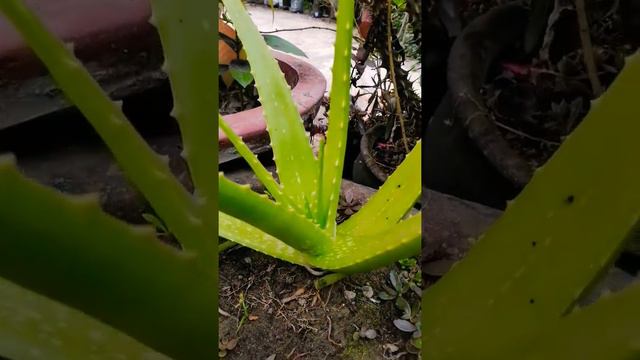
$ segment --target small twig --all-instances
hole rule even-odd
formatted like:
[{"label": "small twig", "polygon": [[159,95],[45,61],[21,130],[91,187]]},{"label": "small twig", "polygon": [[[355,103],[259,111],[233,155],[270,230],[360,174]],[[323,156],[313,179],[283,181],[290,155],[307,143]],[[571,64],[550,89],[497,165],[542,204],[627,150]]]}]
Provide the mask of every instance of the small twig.
[{"label": "small twig", "polygon": [[[308,27],[297,28],[283,29],[277,29],[269,31],[260,31],[261,34],[271,34],[281,32],[301,31],[306,30],[326,30],[334,32],[336,32],[336,29],[329,28],[316,26],[310,26]],[[359,40],[359,37],[355,35],[351,38],[357,41]]]},{"label": "small twig", "polygon": [[310,266],[304,265],[303,267],[310,273],[315,276],[322,276],[326,274],[328,272],[326,271],[318,271],[311,268]]},{"label": "small twig", "polygon": [[562,145],[558,142],[552,141],[537,137],[533,136],[518,130],[508,126],[500,122],[496,121],[495,120],[496,125],[508,131],[525,138],[535,141],[544,143],[555,146],[559,146]]},{"label": "small twig", "polygon": [[619,0],[614,0],[613,3],[612,7],[610,9],[605,15],[604,17],[610,17],[614,15],[617,11],[619,7]]},{"label": "small twig", "polygon": [[328,305],[331,297],[333,286],[330,286],[328,291],[327,298],[325,301]]},{"label": "small twig", "polygon": [[407,31],[409,23],[408,24],[409,19],[409,15],[408,13],[404,13],[400,29],[398,33],[398,37],[402,44],[406,44]]},{"label": "small twig", "polygon": [[313,29],[322,30],[326,30],[336,32],[336,29],[329,28],[325,27],[315,26],[310,26],[306,27],[296,28],[282,29],[278,29],[270,31],[261,31],[262,34],[267,34],[279,32],[286,32],[304,30],[309,30]]},{"label": "small twig", "polygon": [[392,33],[391,16],[392,12],[391,5],[391,0],[388,0],[387,5],[387,49],[389,60],[389,66],[390,76],[393,84],[394,90],[394,94],[396,101],[395,107],[397,116],[398,116],[400,124],[403,142],[406,152],[409,153],[410,151],[405,129],[404,124],[404,119],[402,114],[401,101],[398,93],[398,89],[396,81],[395,72],[395,64],[392,47]]},{"label": "small twig", "polygon": [[342,346],[340,343],[338,343],[331,338],[332,327],[332,323],[331,319],[329,315],[327,315],[328,324],[327,339],[329,342],[339,347],[343,347]]},{"label": "small twig", "polygon": [[580,35],[583,51],[584,62],[588,73],[592,88],[595,97],[599,97],[602,92],[602,86],[598,77],[596,65],[595,63],[588,22],[584,0],[575,0],[576,11],[579,25]]}]

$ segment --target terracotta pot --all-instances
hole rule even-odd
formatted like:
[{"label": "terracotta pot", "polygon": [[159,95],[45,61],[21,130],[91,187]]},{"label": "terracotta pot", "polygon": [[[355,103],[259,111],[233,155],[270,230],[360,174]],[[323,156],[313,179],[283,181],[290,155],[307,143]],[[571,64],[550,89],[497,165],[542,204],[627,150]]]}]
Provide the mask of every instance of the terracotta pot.
[{"label": "terracotta pot", "polygon": [[[326,89],[326,80],[319,70],[301,59],[276,51],[272,51],[280,66],[288,83],[292,86],[292,97],[303,120],[308,123],[316,116]],[[262,106],[237,113],[231,114],[224,117],[236,134],[241,136],[254,152],[266,151],[269,147],[269,140],[263,113]],[[219,130],[219,152],[220,162],[228,161],[239,156],[223,132]]]},{"label": "terracotta pot", "polygon": [[370,29],[373,23],[373,17],[370,10],[367,8],[363,8],[361,13],[361,17],[360,21],[358,25],[358,29],[360,36],[364,39],[366,39],[368,35]]}]

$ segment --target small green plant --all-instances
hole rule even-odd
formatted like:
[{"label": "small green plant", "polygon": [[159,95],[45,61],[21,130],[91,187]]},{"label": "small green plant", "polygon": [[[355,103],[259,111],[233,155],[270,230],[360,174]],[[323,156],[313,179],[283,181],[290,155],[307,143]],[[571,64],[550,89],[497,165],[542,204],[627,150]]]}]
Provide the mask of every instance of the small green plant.
[{"label": "small green plant", "polygon": [[277,184],[222,120],[220,124],[269,190],[274,201],[216,175],[217,54],[211,40],[216,38],[217,2],[206,1],[152,0],[152,22],[159,30],[174,101],[172,115],[179,123],[185,157],[195,190],[190,194],[171,173],[166,158],[155,153],[127,120],[118,103],[111,101],[63,42],[51,34],[21,0],[1,0],[0,11],[9,19],[49,70],[53,79],[93,126],[127,176],[149,202],[155,215],[147,219],[173,236],[180,243],[180,249],[159,242],[154,227],[129,225],[102,212],[96,195],[69,196],[29,180],[19,172],[12,156],[0,157],[0,355],[15,359],[82,359],[97,356],[137,359],[213,359],[217,353],[217,253],[226,246],[218,244],[217,235],[291,262],[335,271],[324,283],[358,271],[365,271],[420,253],[420,216],[403,219],[419,195],[419,146],[363,209],[339,227],[334,222],[340,186],[349,100],[348,77],[353,2],[341,2],[328,139],[319,158],[314,157],[284,79],[268,49],[239,0],[225,1],[226,10],[231,16],[245,46],[266,115],[281,182]]},{"label": "small green plant", "polygon": [[[392,287],[385,287],[385,290],[381,291],[378,295],[382,300],[387,300],[400,299],[401,303],[398,307],[401,310],[405,310],[405,306],[400,306],[408,302],[402,297],[411,290],[418,296],[421,296],[421,278],[420,272],[411,273],[404,271],[400,274],[395,270],[391,270],[389,274],[389,281]],[[411,313],[410,308],[408,313]]]},{"label": "small green plant", "polygon": [[468,255],[423,295],[424,358],[441,360],[454,359],[634,359],[640,357],[640,313],[636,310],[640,299],[640,286],[634,285],[582,309],[576,306],[577,301],[586,294],[616,258],[626,240],[635,237],[640,216],[640,169],[636,165],[640,147],[636,134],[640,131],[640,107],[634,103],[640,81],[640,54],[627,58],[625,67],[604,95],[593,102],[588,115],[543,168],[538,169],[532,180],[499,220],[476,244]]},{"label": "small green plant", "polygon": [[[226,23],[218,27],[223,29],[219,33],[220,40],[224,45],[222,49],[223,54],[219,54],[218,61],[219,59],[218,67],[219,75],[227,87],[231,86],[234,79],[242,88],[247,88],[253,81],[253,77],[250,70],[250,65],[246,58],[246,53],[241,42],[237,39],[237,35],[232,28],[227,25],[228,19],[223,12],[219,18]],[[286,40],[278,36],[269,34],[263,34],[263,39],[268,46],[275,50],[300,56],[307,57],[305,53],[293,44]]]},{"label": "small green plant", "polygon": [[415,264],[410,271],[403,271],[399,273],[395,270],[391,270],[389,274],[389,282],[392,287],[385,287],[385,290],[379,292],[378,297],[383,300],[388,301],[394,301],[395,307],[403,313],[400,318],[393,321],[396,328],[404,332],[412,334],[409,344],[414,347],[413,351],[419,351],[421,347],[421,302],[417,301],[413,303],[408,299],[412,294],[419,298],[422,296],[422,287],[421,273]]},{"label": "small green plant", "polygon": [[418,264],[418,262],[416,258],[405,258],[407,259],[402,259],[398,261],[398,264],[402,270],[410,270],[416,268]]},{"label": "small green plant", "polygon": [[249,310],[245,300],[244,293],[241,292],[239,297],[239,301],[238,305],[239,305],[242,311],[242,315],[240,319],[237,327],[236,332],[237,333],[245,322],[249,317]]}]

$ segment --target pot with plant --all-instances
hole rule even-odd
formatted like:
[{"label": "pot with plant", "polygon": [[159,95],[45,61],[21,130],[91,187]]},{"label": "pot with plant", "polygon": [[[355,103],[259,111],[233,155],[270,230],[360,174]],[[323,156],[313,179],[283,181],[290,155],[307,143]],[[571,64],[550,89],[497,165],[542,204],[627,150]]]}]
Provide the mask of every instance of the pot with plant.
[{"label": "pot with plant", "polygon": [[584,117],[591,103],[614,78],[624,62],[624,57],[636,50],[619,20],[617,2],[592,3],[581,1],[572,2],[536,0],[528,8],[524,2],[514,2],[494,7],[468,22],[450,50],[447,73],[449,93],[424,133],[427,144],[425,157],[426,185],[433,189],[502,209],[530,180],[534,171],[546,162]]},{"label": "pot with plant", "polygon": [[[380,2],[364,3],[362,17],[359,29],[361,36],[365,39],[356,56],[356,70],[351,78],[354,83],[361,79],[365,68],[365,63],[370,56],[375,56],[380,65],[372,79],[373,85],[356,85],[359,89],[356,100],[363,96],[369,96],[363,110],[367,118],[359,117],[360,127],[363,131],[360,143],[360,153],[354,164],[353,179],[370,186],[377,186],[382,183],[411,149],[421,134],[421,100],[413,88],[413,84],[409,79],[409,72],[402,67],[405,61],[403,47],[397,35],[397,18],[407,13],[406,19],[412,19],[408,15],[406,2]],[[405,32],[409,32],[409,25],[401,25]],[[381,75],[381,69],[386,71],[385,75]]]},{"label": "pot with plant", "polygon": [[377,187],[385,181],[388,176],[387,172],[377,163],[374,153],[374,144],[379,144],[384,138],[386,131],[386,126],[383,124],[379,124],[366,131],[360,140],[360,151],[353,165],[353,179],[358,183],[373,187]]}]

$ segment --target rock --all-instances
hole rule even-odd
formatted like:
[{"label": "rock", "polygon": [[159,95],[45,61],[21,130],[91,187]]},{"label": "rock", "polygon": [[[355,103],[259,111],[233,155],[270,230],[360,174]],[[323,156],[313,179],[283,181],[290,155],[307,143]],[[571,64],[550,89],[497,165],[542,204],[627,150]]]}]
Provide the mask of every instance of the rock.
[{"label": "rock", "polygon": [[344,293],[345,299],[349,300],[347,301],[351,301],[356,298],[356,293],[352,291],[345,290]]}]

